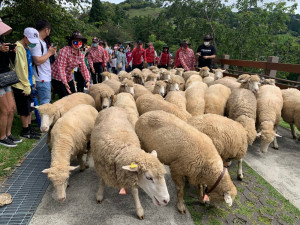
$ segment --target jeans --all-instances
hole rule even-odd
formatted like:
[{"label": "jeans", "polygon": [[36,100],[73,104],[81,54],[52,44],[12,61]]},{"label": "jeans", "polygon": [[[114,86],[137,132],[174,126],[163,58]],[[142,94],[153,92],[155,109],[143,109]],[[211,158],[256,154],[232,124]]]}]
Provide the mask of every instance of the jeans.
[{"label": "jeans", "polygon": [[147,63],[147,68],[149,68],[149,67],[154,65],[154,62],[150,63]]},{"label": "jeans", "polygon": [[46,104],[44,103],[49,103],[51,99],[51,81],[47,82],[42,82],[36,81],[36,88],[38,93],[39,103],[41,105]]}]

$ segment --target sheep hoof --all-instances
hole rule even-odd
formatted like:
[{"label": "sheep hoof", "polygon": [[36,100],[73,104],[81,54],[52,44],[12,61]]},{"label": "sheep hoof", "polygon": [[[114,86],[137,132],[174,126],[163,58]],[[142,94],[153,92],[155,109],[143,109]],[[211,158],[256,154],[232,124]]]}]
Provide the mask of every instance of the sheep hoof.
[{"label": "sheep hoof", "polygon": [[70,186],[70,184],[67,184],[67,188],[71,187]]},{"label": "sheep hoof", "polygon": [[86,163],[85,168],[88,169],[89,167],[88,163],[87,165]]},{"label": "sheep hoof", "polygon": [[140,216],[137,217],[141,220],[145,219],[144,218],[144,215]]},{"label": "sheep hoof", "polygon": [[273,147],[273,149],[278,150],[280,149],[277,147]]},{"label": "sheep hoof", "polygon": [[237,180],[242,181],[243,180],[243,176],[240,174],[239,175],[238,173]]},{"label": "sheep hoof", "polygon": [[96,200],[97,204],[102,204],[103,200]]},{"label": "sheep hoof", "polygon": [[183,211],[179,210],[180,214],[184,215],[186,212],[185,210],[181,210]]}]

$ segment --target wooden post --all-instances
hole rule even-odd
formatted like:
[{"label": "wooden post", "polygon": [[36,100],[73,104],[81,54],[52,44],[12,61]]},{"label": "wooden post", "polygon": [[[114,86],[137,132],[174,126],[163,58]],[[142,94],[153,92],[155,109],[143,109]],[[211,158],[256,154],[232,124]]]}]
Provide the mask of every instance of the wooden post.
[{"label": "wooden post", "polygon": [[299,73],[297,81],[300,82],[300,75]]},{"label": "wooden post", "polygon": [[[267,61],[267,65],[269,63],[278,63],[279,61],[279,57],[275,56],[269,56]],[[266,69],[265,74],[270,76],[271,77],[276,78],[276,76],[277,70],[267,70]]]},{"label": "wooden post", "polygon": [[[221,66],[224,70],[228,70],[229,69],[229,65],[225,64],[221,64]],[[221,57],[224,59],[230,59],[230,55],[225,54]]]}]

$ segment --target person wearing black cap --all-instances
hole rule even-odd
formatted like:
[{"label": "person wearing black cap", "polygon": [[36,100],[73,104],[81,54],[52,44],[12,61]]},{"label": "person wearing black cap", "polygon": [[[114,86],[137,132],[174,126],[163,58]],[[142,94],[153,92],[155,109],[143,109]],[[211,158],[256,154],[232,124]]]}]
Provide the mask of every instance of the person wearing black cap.
[{"label": "person wearing black cap", "polygon": [[52,85],[54,90],[59,96],[60,99],[67,95],[76,92],[74,83],[73,78],[72,71],[74,68],[78,68],[83,76],[86,83],[86,87],[89,88],[90,84],[90,76],[87,68],[85,64],[85,55],[79,49],[84,45],[82,44],[87,42],[87,39],[83,37],[79,31],[74,31],[71,36],[67,37],[68,42],[68,46],[63,47],[60,51],[58,57],[53,64],[51,68],[52,70]]},{"label": "person wearing black cap", "polygon": [[171,61],[171,57],[169,53],[169,47],[164,45],[163,50],[159,58],[158,62],[158,66],[159,68],[163,68],[168,69],[169,65],[170,67]]},{"label": "person wearing black cap", "polygon": [[198,60],[198,64],[199,68],[207,66],[207,68],[208,66],[211,72],[212,70],[212,59],[216,58],[216,54],[217,54],[216,50],[214,46],[210,44],[210,42],[212,39],[212,37],[208,34],[206,35],[205,35],[203,39],[204,43],[198,47],[196,55],[199,57]]}]

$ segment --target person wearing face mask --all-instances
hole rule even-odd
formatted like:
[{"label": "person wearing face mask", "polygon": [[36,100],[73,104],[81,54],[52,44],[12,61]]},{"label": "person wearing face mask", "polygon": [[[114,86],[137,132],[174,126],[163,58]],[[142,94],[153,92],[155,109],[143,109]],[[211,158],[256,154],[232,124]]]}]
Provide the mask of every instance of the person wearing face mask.
[{"label": "person wearing face mask", "polygon": [[117,60],[116,65],[117,63],[117,73],[121,72],[119,71],[124,71],[125,69],[125,64],[127,67],[127,61],[126,54],[124,52],[124,48],[122,45],[116,53]]},{"label": "person wearing face mask", "polygon": [[52,72],[52,85],[55,93],[59,94],[59,98],[62,98],[68,95],[76,92],[72,74],[72,71],[75,67],[77,71],[80,71],[86,83],[86,86],[89,90],[90,82],[90,75],[85,63],[85,56],[80,50],[83,44],[87,42],[87,39],[83,37],[79,31],[74,31],[70,37],[66,37],[68,42],[68,46],[63,47],[59,52],[59,54],[57,58],[53,64],[51,68]]},{"label": "person wearing face mask", "polygon": [[106,71],[106,58],[105,51],[103,47],[99,45],[99,39],[96,37],[95,36],[92,40],[92,44],[91,48],[89,48],[87,57],[91,70],[92,77],[93,81],[93,84],[101,83],[102,82],[102,78],[101,73],[104,71]]},{"label": "person wearing face mask", "polygon": [[46,20],[41,20],[37,22],[36,27],[39,33],[39,38],[40,38],[39,42],[35,47],[30,49],[32,57],[34,63],[33,70],[36,82],[36,88],[38,93],[39,101],[39,105],[45,104],[50,102],[51,98],[51,67],[49,58],[56,53],[57,47],[48,47],[47,43],[45,42],[45,38],[49,36],[51,31],[51,24]]},{"label": "person wearing face mask", "polygon": [[208,33],[203,39],[203,44],[198,47],[196,55],[196,56],[200,57],[198,59],[198,64],[199,68],[207,66],[208,68],[209,66],[211,73],[212,71],[212,59],[216,58],[216,50],[214,46],[210,44],[210,42],[212,39],[212,38]]},{"label": "person wearing face mask", "polygon": [[195,59],[194,52],[193,50],[189,48],[189,44],[188,41],[183,41],[182,44],[181,51],[179,53],[179,60],[181,65],[184,69],[186,71],[194,70],[195,64]]},{"label": "person wearing face mask", "polygon": [[[147,63],[146,52],[142,47],[143,42],[140,39],[137,43],[137,47],[132,51],[132,54],[130,59],[128,63],[130,63],[132,60],[132,70],[136,68],[140,69],[141,71],[143,68],[143,61],[144,60],[145,63]],[[142,57],[143,59],[142,61]]]},{"label": "person wearing face mask", "polygon": [[158,62],[158,66],[159,68],[163,68],[168,69],[169,65],[170,67],[171,61],[171,57],[169,53],[169,47],[164,45],[163,50],[159,58]]},{"label": "person wearing face mask", "polygon": [[21,132],[20,136],[25,138],[32,139],[39,139],[39,134],[31,128],[31,117],[32,111],[31,104],[33,103],[33,99],[31,95],[32,89],[35,85],[35,79],[33,75],[32,60],[29,48],[34,48],[39,42],[39,34],[37,30],[33,28],[29,27],[24,30],[24,35],[21,40],[16,42],[16,50],[15,67],[15,71],[20,81],[20,82],[12,86],[17,108],[17,111],[20,116],[22,124],[23,129]]},{"label": "person wearing face mask", "polygon": [[148,69],[149,67],[154,65],[155,61],[155,57],[157,56],[152,42],[149,42],[149,46],[146,50],[147,65]]}]

